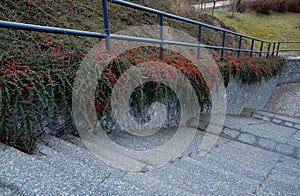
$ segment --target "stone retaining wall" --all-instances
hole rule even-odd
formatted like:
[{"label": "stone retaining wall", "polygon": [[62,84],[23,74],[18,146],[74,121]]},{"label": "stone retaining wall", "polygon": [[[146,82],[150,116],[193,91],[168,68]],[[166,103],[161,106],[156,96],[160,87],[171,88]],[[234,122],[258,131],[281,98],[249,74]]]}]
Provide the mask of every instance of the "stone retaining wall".
[{"label": "stone retaining wall", "polygon": [[286,60],[280,75],[276,77],[274,77],[267,81],[264,80],[260,83],[248,84],[244,84],[240,81],[232,77],[231,76],[229,84],[226,90],[227,92],[227,114],[234,114],[238,115],[242,112],[244,108],[259,109],[263,109],[271,95],[276,86],[279,85],[289,83],[300,82],[300,57],[296,58],[290,58],[286,59]]},{"label": "stone retaining wall", "polygon": [[261,109],[264,107],[276,86],[278,81],[278,77],[274,77],[265,82],[264,78],[261,83],[256,83],[250,84],[244,83],[239,79],[235,79],[235,78],[231,76],[229,83],[226,89],[227,97],[227,114],[231,114],[238,115],[242,112],[244,108]]},{"label": "stone retaining wall", "polygon": [[[291,58],[287,59],[280,76],[274,77],[266,81],[264,80],[260,83],[246,84],[248,83],[242,83],[242,81],[231,76],[229,83],[226,89],[227,103],[227,108],[226,113],[228,114],[239,115],[245,108],[258,109],[263,109],[265,105],[270,97],[273,91],[278,84],[281,84],[293,82],[300,82],[300,58]],[[150,116],[157,118],[160,120],[167,115],[167,120],[163,123],[165,127],[166,126],[176,126],[180,120],[180,115],[176,106],[179,104],[169,100],[177,100],[170,96],[170,99],[166,99],[162,104],[158,106],[153,108],[149,106],[145,106],[148,110],[138,114],[130,114],[136,117],[136,121],[149,121]],[[49,124],[47,118],[43,119],[43,126],[45,131],[49,133],[58,134],[65,131],[73,129],[74,130],[71,119],[69,114],[61,112],[56,112],[56,115],[52,118],[55,120]],[[185,123],[190,119],[184,119]],[[160,110],[167,110],[159,113]],[[194,116],[190,114],[186,116]],[[163,104],[166,107],[162,107]],[[148,109],[152,108],[151,111]],[[142,124],[146,123],[147,122],[143,122]],[[136,111],[132,113],[137,113]],[[166,114],[162,113],[167,112]],[[153,113],[153,115],[149,114]]]}]

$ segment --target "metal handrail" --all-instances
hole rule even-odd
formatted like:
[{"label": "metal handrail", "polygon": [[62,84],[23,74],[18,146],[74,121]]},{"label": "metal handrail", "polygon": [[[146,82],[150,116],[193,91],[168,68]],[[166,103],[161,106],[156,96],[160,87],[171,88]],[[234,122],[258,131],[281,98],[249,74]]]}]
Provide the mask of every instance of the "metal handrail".
[{"label": "metal handrail", "polygon": [[[246,35],[229,30],[204,23],[161,11],[129,2],[121,0],[102,0],[102,8],[104,23],[104,33],[94,32],[63,28],[54,27],[31,24],[20,23],[16,22],[4,21],[0,20],[0,28],[8,28],[12,29],[34,31],[58,34],[63,34],[79,36],[102,38],[106,38],[106,46],[107,50],[110,50],[110,39],[147,42],[152,43],[156,43],[160,44],[161,50],[163,56],[163,48],[164,44],[177,45],[188,46],[197,48],[197,57],[200,58],[200,48],[202,47],[212,49],[216,49],[221,50],[221,58],[223,58],[225,51],[237,51],[237,56],[240,56],[241,52],[249,52],[251,57],[253,53],[258,53],[260,57],[265,53],[267,57],[271,55],[270,54],[278,56],[278,52],[296,51],[300,51],[300,47],[297,49],[288,49],[280,50],[280,45],[286,43],[300,43],[300,40],[274,41],[276,42],[269,41]],[[144,11],[151,13],[157,14],[159,18],[160,31],[159,32],[159,39],[145,38],[141,37],[127,36],[115,34],[110,33],[108,13],[108,6],[107,2],[117,4],[128,7]],[[173,41],[165,40],[163,36],[164,26],[164,17],[165,17],[188,23],[193,24],[198,26],[198,43],[179,42]],[[203,27],[212,29],[218,31],[222,32],[222,46],[205,45],[201,43],[202,39],[202,29]],[[238,47],[234,48],[225,47],[226,33],[239,36],[239,40]],[[251,49],[242,49],[242,45],[243,39],[251,39]],[[254,46],[255,42],[260,42],[260,50],[254,50]],[[265,52],[263,49],[264,44],[268,44],[268,48]]]},{"label": "metal handrail", "polygon": [[0,20],[0,28],[6,28],[20,30],[24,30],[41,32],[57,34],[63,34],[79,36],[92,37],[102,38],[106,38],[108,36],[107,35],[102,33],[96,32],[84,31],[71,29],[63,28],[52,27],[39,25],[29,24],[14,22],[12,22]]},{"label": "metal handrail", "polygon": [[242,34],[226,29],[218,27],[201,22],[190,19],[172,14],[165,12],[157,10],[143,6],[129,2],[121,0],[110,0],[109,2],[125,6],[140,10],[145,11],[159,15],[162,15],[166,17],[180,21],[202,26],[205,27],[220,31],[228,33],[235,35],[242,36],[246,38],[253,39],[257,41],[267,41],[250,36]]}]

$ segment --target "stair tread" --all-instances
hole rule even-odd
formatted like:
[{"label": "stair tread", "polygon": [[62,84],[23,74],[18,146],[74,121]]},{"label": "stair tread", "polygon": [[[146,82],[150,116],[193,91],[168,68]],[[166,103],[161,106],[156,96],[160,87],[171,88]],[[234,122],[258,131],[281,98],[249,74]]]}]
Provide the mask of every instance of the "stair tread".
[{"label": "stair tread", "polygon": [[224,191],[231,194],[236,193],[251,194],[249,193],[253,192],[260,182],[260,180],[255,180],[244,175],[239,174],[236,172],[229,171],[228,169],[220,168],[216,167],[211,164],[207,164],[205,165],[203,161],[199,162],[189,158],[184,158],[174,163],[174,166],[179,168],[187,173],[190,178],[194,179],[194,180],[198,178],[197,182],[202,184],[209,185],[209,187],[214,187],[214,192],[217,194],[224,194]]},{"label": "stair tread", "polygon": [[[167,193],[181,194],[179,195],[185,194],[189,193],[188,192],[178,189],[174,187],[169,187],[167,183],[153,179],[147,179],[142,180],[135,177],[134,180],[129,178],[122,178],[122,181],[120,181],[120,184],[126,183],[131,184],[135,186],[137,191],[138,190],[142,192],[140,193],[145,193],[150,192],[149,190],[153,191],[154,190],[160,191],[161,194],[163,194],[163,190],[162,192],[163,189],[167,195]],[[80,146],[84,145],[81,139],[70,135],[66,135],[62,137],[65,139],[71,140],[75,143]],[[105,180],[105,183],[108,183],[112,178],[107,179],[109,180]],[[140,187],[146,187],[147,189],[142,188],[142,191]],[[110,193],[109,191],[106,193]]]},{"label": "stair tread", "polygon": [[[82,185],[80,179],[75,176],[71,176],[65,175],[64,171],[62,171],[45,163],[44,161],[36,159],[36,157],[26,154],[8,146],[5,151],[1,152],[0,163],[1,182],[2,181],[6,182],[6,184],[12,184],[19,189],[22,194],[29,195],[33,195],[46,193],[57,194],[64,194],[72,192]],[[83,187],[83,189],[88,190]]]},{"label": "stair tread", "polygon": [[[215,192],[214,188],[205,183],[201,180],[201,176],[199,174],[199,177],[195,179],[194,176],[185,171],[175,167],[171,165],[164,167],[159,170],[153,170],[146,173],[146,175],[142,176],[141,177],[142,180],[146,178],[154,178],[158,180],[159,181],[163,181],[168,182],[169,186],[178,188],[189,192],[193,194],[212,194]],[[229,194],[228,190],[223,190],[225,194],[226,193]]]},{"label": "stair tread", "polygon": [[192,194],[189,189],[183,189],[182,187],[176,186],[175,186],[169,181],[165,179],[158,179],[154,177],[151,177],[148,173],[150,172],[143,173],[133,172],[129,172],[124,176],[124,180],[128,182],[136,184],[139,186],[144,186],[151,190],[157,194],[158,193],[161,195],[190,195]]},{"label": "stair tread", "polygon": [[119,170],[116,169],[109,166],[104,163],[91,152],[84,147],[75,145],[57,137],[49,135],[45,135],[42,139],[43,143],[50,147],[52,149],[60,153],[69,157],[71,157],[75,160],[79,162],[87,165],[87,167],[88,167],[101,170],[106,171],[114,175],[119,173]]},{"label": "stair tread", "polygon": [[289,121],[295,123],[300,123],[300,119],[296,117],[285,115],[287,114],[282,114],[267,110],[268,109],[255,109],[245,108],[245,111],[252,112],[263,115],[265,115],[269,117],[275,117],[279,119]]}]

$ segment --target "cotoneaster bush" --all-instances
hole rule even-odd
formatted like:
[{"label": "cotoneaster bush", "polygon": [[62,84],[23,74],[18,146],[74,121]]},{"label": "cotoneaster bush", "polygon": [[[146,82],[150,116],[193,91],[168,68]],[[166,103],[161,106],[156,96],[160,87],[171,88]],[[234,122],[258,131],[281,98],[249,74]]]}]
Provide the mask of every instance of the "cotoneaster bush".
[{"label": "cotoneaster bush", "polygon": [[[0,111],[0,141],[26,152],[32,152],[35,146],[35,140],[43,133],[41,121],[43,117],[53,121],[55,110],[62,109],[71,115],[72,91],[74,80],[80,64],[87,53],[99,40],[95,39],[81,38],[62,35],[55,35],[43,33],[0,29],[0,90],[2,97]],[[0,1],[0,19],[4,20],[85,30],[103,32],[101,6],[101,1],[61,1],[46,0],[42,1],[32,1],[23,0],[19,1]],[[211,85],[204,82],[201,73],[215,77],[212,71],[203,69],[200,74],[189,61],[174,51],[167,51],[164,59],[160,60],[158,48],[137,48],[122,54],[107,67],[100,78],[95,97],[82,97],[82,101],[89,101],[97,110],[99,116],[110,112],[110,92],[116,81],[129,67],[143,61],[157,60],[171,65],[182,72],[190,80],[197,93],[201,106],[210,105],[208,91]],[[263,78],[268,78],[277,73],[282,65],[281,61],[276,58],[251,59],[253,64],[249,64],[250,60],[245,56],[237,59],[231,55],[226,55],[222,62],[219,58],[218,51],[216,55],[216,61],[227,84],[231,73],[247,82],[254,82],[259,81]],[[111,32],[113,33],[121,29],[126,29],[130,25],[156,25],[158,21],[155,15],[116,5],[110,4],[109,9],[109,17],[111,25]],[[174,13],[217,26],[227,28],[221,21],[207,15],[200,15],[196,12],[170,6],[158,6],[163,7],[164,11]],[[166,86],[158,83],[149,83],[143,90],[149,97],[150,101],[160,100],[170,92]],[[203,28],[203,44],[220,45],[222,33]],[[166,19],[166,25],[177,28],[188,33],[193,37],[197,37],[198,27]],[[151,70],[146,70],[154,77],[172,78],[177,76],[170,70]],[[239,38],[227,35],[225,45],[229,47],[236,46]],[[141,97],[139,93],[141,89],[137,89],[132,98],[138,101]],[[124,89],[118,89],[118,96],[121,100]],[[82,89],[87,86],[82,80]]]},{"label": "cotoneaster bush", "polygon": [[[0,138],[2,142],[18,148],[27,152],[31,152],[34,148],[34,142],[42,132],[41,118],[40,113],[48,114],[50,119],[54,109],[55,102],[59,102],[65,109],[71,113],[71,104],[72,86],[76,72],[81,61],[85,54],[81,51],[75,49],[68,51],[58,44],[54,45],[50,47],[35,48],[36,58],[29,60],[10,50],[5,53],[1,58],[0,85],[2,93],[1,128]],[[191,82],[197,94],[202,109],[210,105],[209,89],[210,85],[205,82],[202,74],[211,75],[215,74],[209,69],[200,72],[191,62],[181,55],[173,51],[166,51],[163,59],[159,59],[160,50],[157,48],[146,48],[140,47],[123,53],[110,63],[108,67],[104,68],[103,74],[100,78],[96,93],[95,98],[82,97],[83,101],[89,99],[95,107],[99,116],[110,112],[110,97],[112,89],[119,78],[128,68],[142,62],[155,61],[166,63],[181,71]],[[269,58],[251,58],[246,55],[236,58],[227,53],[222,61],[216,52],[215,58],[226,84],[228,83],[229,77],[232,74],[247,83],[260,82],[263,78],[268,79],[277,74],[283,64],[281,59],[272,56]],[[168,88],[160,83],[155,82],[149,84],[146,89],[143,89],[152,102],[159,101],[170,92]],[[168,79],[176,77],[176,73],[168,68],[159,70],[151,69],[145,67],[144,73],[148,72],[153,78]],[[140,97],[138,88],[133,97],[135,103],[139,101]],[[122,99],[124,89],[118,89],[118,99]],[[32,128],[41,128],[36,132],[32,132]],[[87,88],[83,84],[82,88]]]},{"label": "cotoneaster bush", "polygon": [[222,60],[218,52],[214,56],[224,80],[225,86],[227,86],[229,81],[230,75],[232,75],[246,83],[250,84],[256,82],[261,82],[264,78],[267,82],[267,80],[281,72],[280,71],[284,63],[282,58],[271,55],[271,56],[267,58],[251,57],[247,54],[243,54],[239,57],[234,57],[230,52],[224,55]]},{"label": "cotoneaster bush", "polygon": [[[79,64],[84,55],[82,51],[74,49],[50,42],[52,35],[44,34],[45,38],[39,40],[35,37],[31,37],[38,45],[28,41],[16,46],[7,42],[7,50],[2,52],[0,59],[0,86],[1,94],[0,129],[0,141],[15,147],[26,152],[30,152],[34,149],[35,141],[42,133],[42,117],[47,116],[49,122],[54,121],[54,111],[59,106],[68,112],[71,111],[70,104],[73,82],[76,71]],[[29,32],[22,32],[25,35]]]}]

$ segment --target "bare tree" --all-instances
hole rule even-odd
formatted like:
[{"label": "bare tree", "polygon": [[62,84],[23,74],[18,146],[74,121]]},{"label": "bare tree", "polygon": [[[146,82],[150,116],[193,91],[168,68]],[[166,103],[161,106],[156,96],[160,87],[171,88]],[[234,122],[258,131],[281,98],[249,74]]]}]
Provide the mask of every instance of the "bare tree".
[{"label": "bare tree", "polygon": [[237,11],[240,12],[241,10],[240,5],[241,7],[241,1],[243,0],[237,0],[236,7]]},{"label": "bare tree", "polygon": [[204,6],[205,0],[199,0],[200,10],[200,12],[202,12],[204,8]]},{"label": "bare tree", "polygon": [[216,3],[217,0],[214,0],[213,2],[212,15],[213,17],[214,14]]},{"label": "bare tree", "polygon": [[237,6],[236,8],[237,4],[237,0],[231,0],[230,4],[231,2],[231,18],[234,18],[234,13],[235,15],[236,11]]}]

